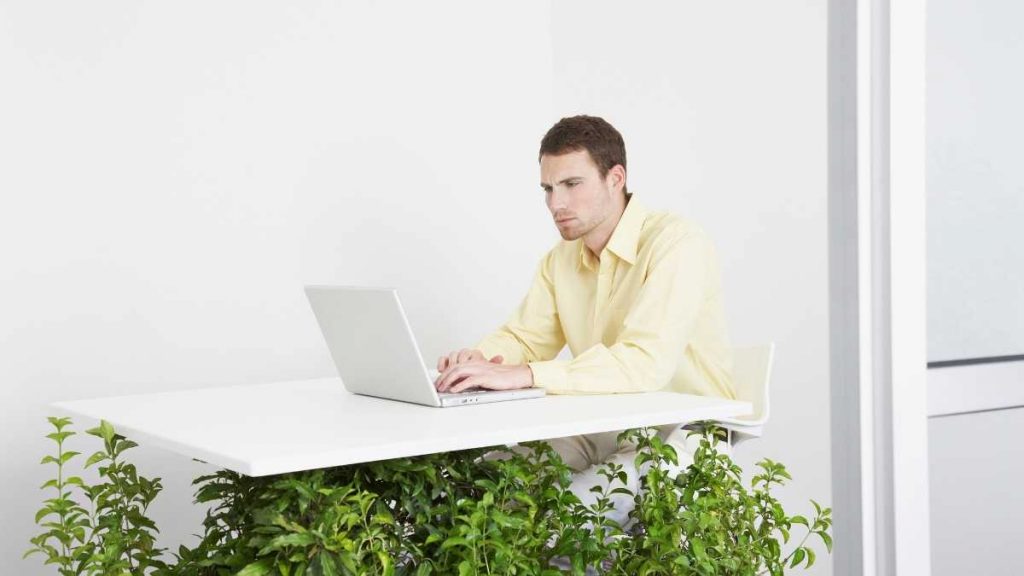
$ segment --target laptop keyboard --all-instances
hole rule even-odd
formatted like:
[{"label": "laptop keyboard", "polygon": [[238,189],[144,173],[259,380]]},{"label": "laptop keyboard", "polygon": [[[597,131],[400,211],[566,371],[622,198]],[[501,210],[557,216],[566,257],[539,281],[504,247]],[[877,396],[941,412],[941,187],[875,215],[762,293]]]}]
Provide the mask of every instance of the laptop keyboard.
[{"label": "laptop keyboard", "polygon": [[473,391],[468,391],[456,393],[438,393],[438,397],[451,397],[455,396],[459,397],[472,396],[477,396],[497,391],[493,390],[475,390]]}]

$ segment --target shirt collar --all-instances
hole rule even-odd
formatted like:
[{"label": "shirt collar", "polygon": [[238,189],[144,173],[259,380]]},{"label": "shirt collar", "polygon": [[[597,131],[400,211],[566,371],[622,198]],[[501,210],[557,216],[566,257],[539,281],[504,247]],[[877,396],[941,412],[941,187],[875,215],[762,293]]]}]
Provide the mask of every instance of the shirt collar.
[{"label": "shirt collar", "polygon": [[[647,215],[646,209],[630,194],[627,198],[627,203],[623,213],[606,247],[611,252],[621,259],[633,264],[636,260],[640,234]],[[579,260],[577,266],[577,271],[582,267],[593,270],[591,262],[596,259],[589,251],[582,239],[578,239],[579,247]]]}]

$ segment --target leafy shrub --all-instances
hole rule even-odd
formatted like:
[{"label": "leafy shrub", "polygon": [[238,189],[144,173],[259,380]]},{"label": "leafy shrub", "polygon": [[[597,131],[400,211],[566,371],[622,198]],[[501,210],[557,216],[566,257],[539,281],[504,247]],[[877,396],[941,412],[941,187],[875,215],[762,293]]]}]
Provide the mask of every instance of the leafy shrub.
[{"label": "leafy shrub", "polygon": [[[26,552],[25,557],[37,552],[47,555],[46,564],[56,564],[60,575],[102,575],[145,574],[148,569],[162,569],[167,566],[159,558],[163,550],[154,548],[156,525],[144,514],[162,488],[159,478],[152,480],[138,476],[134,465],[121,460],[122,453],[137,444],[115,433],[111,425],[105,421],[86,432],[103,440],[104,450],[95,452],[85,463],[85,469],[97,464],[101,482],[89,486],[78,476],[64,477],[64,465],[80,453],[63,449],[65,439],[77,433],[63,430],[71,422],[70,418],[49,417],[56,431],[46,436],[57,444],[57,456],[46,455],[40,463],[57,465],[57,477],[42,484],[41,489],[52,488],[57,491],[56,497],[45,500],[45,506],[36,513],[35,522],[48,530],[30,540],[34,547]],[[78,487],[90,504],[88,511],[73,496],[71,487]]]},{"label": "leafy shrub", "polygon": [[[79,453],[62,449],[70,418],[49,418],[58,431],[47,436],[57,443],[57,456],[45,456],[41,463],[57,465],[57,477],[41,487],[57,489],[57,497],[46,500],[35,521],[48,530],[31,539],[33,546],[24,556],[42,552],[60,574],[184,576],[341,575],[447,575],[451,574],[556,575],[568,573],[737,575],[782,574],[786,568],[813,565],[816,554],[805,542],[815,533],[831,552],[831,510],[814,502],[816,517],[787,516],[770,490],[790,478],[783,465],[765,458],[757,464],[763,471],[752,479],[750,492],[741,485],[741,469],[716,448],[723,431],[707,422],[691,466],[672,477],[666,464],[678,464],[676,452],[648,428],[624,430],[618,438],[637,443],[636,466],[650,465],[636,495],[625,487],[626,476],[621,466],[610,462],[599,469],[608,486],[594,486],[598,501],[588,507],[570,489],[571,471],[547,442],[525,442],[526,454],[495,446],[263,477],[247,477],[225,469],[194,479],[196,503],[209,505],[201,538],[195,547],[180,546],[172,563],[160,558],[165,549],[154,548],[156,526],[144,513],[162,488],[159,480],[139,477],[133,465],[123,462],[122,453],[136,444],[115,433],[108,422],[86,432],[103,439],[105,446],[85,463],[86,468],[98,463],[102,482],[90,487],[79,477],[64,478],[64,466]],[[608,518],[612,494],[629,494],[635,501],[627,531]],[[804,525],[807,534],[784,558],[781,551],[794,525]],[[73,495],[73,486],[93,505],[88,512]],[[482,459],[491,450],[505,451],[506,459]]]}]

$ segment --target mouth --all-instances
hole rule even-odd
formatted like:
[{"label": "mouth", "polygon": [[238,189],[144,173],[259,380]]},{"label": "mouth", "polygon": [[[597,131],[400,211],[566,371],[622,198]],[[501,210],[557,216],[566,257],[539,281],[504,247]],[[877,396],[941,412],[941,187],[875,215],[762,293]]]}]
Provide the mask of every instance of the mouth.
[{"label": "mouth", "polygon": [[556,220],[557,223],[564,223],[574,219],[575,218],[566,218],[564,219]]}]

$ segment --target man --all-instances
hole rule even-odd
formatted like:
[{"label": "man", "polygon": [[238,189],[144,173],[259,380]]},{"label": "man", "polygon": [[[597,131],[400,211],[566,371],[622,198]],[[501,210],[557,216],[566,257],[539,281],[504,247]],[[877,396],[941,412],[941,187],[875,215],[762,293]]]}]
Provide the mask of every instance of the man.
[{"label": "man", "polygon": [[[603,394],[666,390],[734,399],[730,346],[727,338],[717,257],[711,241],[697,224],[669,213],[648,211],[627,191],[625,146],[620,133],[603,119],[588,115],[560,119],[543,138],[539,154],[541,181],[547,207],[563,239],[542,258],[526,297],[505,325],[470,349],[458,350],[438,359],[436,388],[442,392],[460,392],[470,388],[497,389],[543,387],[551,394]],[[622,464],[630,477],[630,490],[637,491],[632,445],[618,445],[618,431],[550,440],[551,445],[574,471],[574,490],[586,502],[597,497],[587,490],[597,483],[596,469],[609,458]],[[674,425],[659,427],[659,436],[676,449],[682,469],[691,461],[697,438],[687,442],[685,429]],[[573,355],[573,360],[554,359],[567,343]],[[631,500],[618,504],[621,525]]]}]

